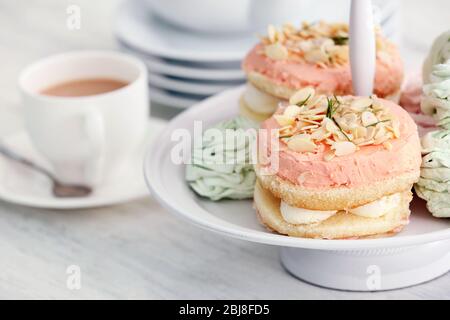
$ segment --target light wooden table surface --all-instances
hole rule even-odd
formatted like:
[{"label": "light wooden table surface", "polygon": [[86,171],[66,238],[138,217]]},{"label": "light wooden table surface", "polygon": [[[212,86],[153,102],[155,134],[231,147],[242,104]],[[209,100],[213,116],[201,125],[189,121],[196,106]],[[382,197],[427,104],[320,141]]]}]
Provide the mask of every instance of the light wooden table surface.
[{"label": "light wooden table surface", "polygon": [[[0,202],[0,298],[178,298],[317,299],[450,298],[450,274],[426,284],[402,290],[377,293],[351,293],[323,289],[295,280],[283,270],[279,263],[277,248],[226,238],[204,231],[178,220],[149,197],[132,203],[101,209],[63,212],[28,208]],[[0,5],[0,60],[2,64],[0,71],[0,135],[15,131],[22,125],[20,118],[20,101],[16,85],[16,79],[20,70],[29,63],[48,54],[76,49],[112,49],[116,47],[111,29],[116,1],[109,0],[33,1],[15,1],[1,0]],[[433,37],[450,26],[447,17],[450,7],[448,0],[404,0],[409,4],[405,10],[406,42],[409,48],[408,63],[421,59]],[[78,4],[82,10],[82,28],[78,31],[69,31],[65,25],[67,4]],[[68,290],[66,268],[71,265],[81,266],[81,290]]]}]

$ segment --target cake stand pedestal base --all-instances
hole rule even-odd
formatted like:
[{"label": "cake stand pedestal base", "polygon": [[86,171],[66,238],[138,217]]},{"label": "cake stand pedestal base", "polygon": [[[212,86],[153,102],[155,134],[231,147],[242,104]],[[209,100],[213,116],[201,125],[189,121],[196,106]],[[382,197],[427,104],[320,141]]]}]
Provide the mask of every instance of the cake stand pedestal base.
[{"label": "cake stand pedestal base", "polygon": [[333,289],[353,291],[379,291],[397,289],[412,286],[432,280],[450,271],[450,240],[402,248],[378,249],[361,249],[346,251],[331,251],[291,248],[285,247],[281,248],[281,261],[286,270],[299,279],[315,285]]}]

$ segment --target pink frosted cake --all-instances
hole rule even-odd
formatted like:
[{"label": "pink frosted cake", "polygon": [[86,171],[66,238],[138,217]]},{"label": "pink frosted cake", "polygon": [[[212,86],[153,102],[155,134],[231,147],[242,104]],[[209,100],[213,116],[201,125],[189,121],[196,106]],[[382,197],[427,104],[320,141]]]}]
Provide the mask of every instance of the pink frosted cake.
[{"label": "pink frosted cake", "polygon": [[[318,93],[332,95],[349,95],[353,93],[349,61],[348,24],[329,24],[321,22],[313,25],[304,24],[299,29],[287,24],[278,30],[271,25],[268,29],[268,35],[250,51],[244,60],[242,66],[248,78],[248,88],[241,100],[241,109],[257,118],[263,119],[269,117],[275,110],[279,101],[288,99],[296,91],[305,87],[314,87]],[[380,97],[397,101],[403,79],[403,64],[396,46],[383,37],[377,31],[377,59],[375,85],[375,94]]]},{"label": "pink frosted cake", "polygon": [[[375,97],[329,97],[317,95],[312,88],[303,90],[294,96],[309,96],[306,101],[279,108],[273,116],[262,123],[262,129],[278,132],[279,144],[274,147],[272,135],[260,136],[266,143],[259,143],[259,164],[255,166],[258,179],[254,200],[260,220],[271,229],[283,234],[301,237],[335,239],[368,237],[398,232],[409,221],[409,204],[412,199],[411,187],[419,178],[421,159],[420,144],[416,125],[405,110],[393,102]],[[268,168],[277,168],[275,172],[269,172]],[[261,155],[272,155],[269,160]]]}]

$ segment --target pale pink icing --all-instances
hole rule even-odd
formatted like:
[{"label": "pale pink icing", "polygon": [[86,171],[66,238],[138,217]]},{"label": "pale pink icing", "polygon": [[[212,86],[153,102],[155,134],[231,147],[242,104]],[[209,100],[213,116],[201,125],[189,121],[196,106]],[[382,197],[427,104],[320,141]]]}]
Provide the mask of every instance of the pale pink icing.
[{"label": "pale pink icing", "polygon": [[411,116],[418,126],[419,132],[419,136],[424,136],[428,132],[433,131],[437,129],[436,122],[432,116],[423,114],[421,110],[422,90],[423,83],[421,74],[416,74],[408,78],[403,88],[400,100],[400,104],[403,108],[409,112]]},{"label": "pale pink icing", "polygon": [[[318,92],[325,94],[348,95],[353,94],[350,66],[348,65],[324,68],[306,62],[286,60],[282,60],[276,61],[269,58],[264,54],[262,44],[258,44],[247,55],[243,62],[243,68],[247,73],[253,71],[263,74],[277,84],[286,86],[295,89],[301,88],[307,86],[314,86]],[[377,62],[375,84],[375,93],[380,97],[386,97],[396,93],[400,88],[403,78],[403,64],[398,51],[393,45],[387,54],[387,50],[377,54]]]},{"label": "pale pink icing", "polygon": [[409,112],[418,114],[422,112],[420,107],[422,94],[422,83],[421,76],[417,74],[408,78],[402,90],[400,101],[400,105]]},{"label": "pale pink icing", "polygon": [[[294,184],[313,189],[325,189],[344,186],[349,187],[357,187],[396,177],[402,174],[416,172],[420,169],[421,159],[420,144],[416,125],[406,111],[394,103],[384,100],[385,104],[390,108],[400,122],[401,137],[391,141],[393,148],[390,152],[382,146],[365,146],[355,153],[344,157],[336,157],[330,161],[325,161],[323,157],[327,147],[321,145],[315,153],[300,153],[289,150],[285,144],[280,141],[279,163],[277,175],[281,178],[289,181]],[[280,127],[273,117],[264,122],[261,128],[270,130]],[[269,150],[263,150],[263,154],[271,155],[270,143],[266,144],[260,144],[260,146]]]},{"label": "pale pink icing", "polygon": [[432,116],[423,114],[424,113],[415,113],[409,112],[410,115],[417,125],[418,127],[419,136],[422,137],[428,133],[429,132],[434,131],[438,129],[438,127],[435,120]]}]

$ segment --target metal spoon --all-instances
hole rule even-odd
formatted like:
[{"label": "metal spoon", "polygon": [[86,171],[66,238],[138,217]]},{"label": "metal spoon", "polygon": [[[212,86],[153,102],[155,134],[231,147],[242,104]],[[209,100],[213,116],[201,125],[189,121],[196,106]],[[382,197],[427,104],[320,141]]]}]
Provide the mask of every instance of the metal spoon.
[{"label": "metal spoon", "polygon": [[52,187],[53,195],[59,198],[67,198],[84,197],[89,195],[93,191],[90,187],[79,185],[74,185],[61,183],[54,175],[46,169],[34,163],[30,160],[23,157],[17,154],[8,148],[0,144],[0,154],[2,154],[6,157],[12,160],[22,164],[46,176],[51,180],[53,185]]}]

